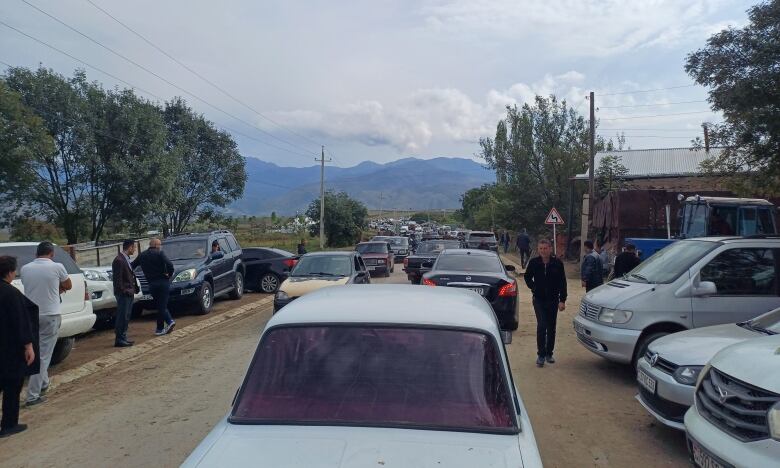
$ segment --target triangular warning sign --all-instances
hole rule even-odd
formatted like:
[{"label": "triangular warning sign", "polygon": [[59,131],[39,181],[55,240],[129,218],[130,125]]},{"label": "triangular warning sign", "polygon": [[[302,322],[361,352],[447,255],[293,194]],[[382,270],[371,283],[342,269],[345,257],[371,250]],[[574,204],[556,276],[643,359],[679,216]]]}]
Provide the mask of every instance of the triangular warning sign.
[{"label": "triangular warning sign", "polygon": [[545,224],[549,224],[560,225],[564,224],[564,220],[556,208],[553,207],[550,211],[545,220]]}]

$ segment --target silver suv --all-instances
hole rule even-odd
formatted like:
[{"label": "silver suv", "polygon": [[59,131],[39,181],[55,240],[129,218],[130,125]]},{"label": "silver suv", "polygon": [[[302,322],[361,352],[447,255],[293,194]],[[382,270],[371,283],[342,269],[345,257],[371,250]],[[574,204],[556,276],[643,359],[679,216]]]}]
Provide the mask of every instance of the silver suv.
[{"label": "silver suv", "polygon": [[758,237],[744,238],[722,237],[680,240],[658,252],[622,278],[616,279],[589,292],[581,302],[580,310],[573,323],[578,340],[587,349],[610,360],[636,365],[639,358],[645,354],[649,343],[665,335],[693,328],[748,320],[780,306],[780,283],[777,278],[780,261],[780,237]]}]

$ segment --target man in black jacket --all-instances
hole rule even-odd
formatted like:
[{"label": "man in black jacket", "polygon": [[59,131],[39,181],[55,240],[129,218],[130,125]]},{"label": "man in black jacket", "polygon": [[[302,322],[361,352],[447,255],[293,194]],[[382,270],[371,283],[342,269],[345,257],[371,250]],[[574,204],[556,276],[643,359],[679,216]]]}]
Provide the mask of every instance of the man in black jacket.
[{"label": "man in black jacket", "polygon": [[636,247],[631,243],[625,245],[625,250],[615,258],[614,273],[614,278],[621,278],[627,274],[642,262],[641,261],[636,254]]},{"label": "man in black jacket", "polygon": [[528,263],[524,277],[526,284],[533,292],[533,305],[537,321],[537,367],[543,367],[546,362],[552,364],[556,362],[553,356],[556,335],[557,313],[565,310],[565,302],[567,298],[567,285],[564,266],[560,260],[552,255],[552,243],[546,239],[541,239],[537,244],[539,256],[531,259]]},{"label": "man in black jacket", "polygon": [[134,296],[138,291],[138,286],[136,281],[136,277],[131,266],[131,262],[130,258],[135,252],[135,241],[131,239],[125,239],[122,244],[122,250],[112,262],[112,273],[113,291],[117,301],[117,309],[115,321],[115,347],[123,347],[132,346],[134,342],[128,338],[127,333],[129,322],[131,316]]},{"label": "man in black jacket", "polygon": [[152,238],[148,249],[140,254],[131,264],[133,270],[140,266],[147,281],[158,311],[155,335],[164,335],[169,333],[173,330],[175,323],[167,307],[171,281],[174,270],[172,263],[161,249],[161,241],[156,238]]},{"label": "man in black jacket", "polygon": [[16,275],[17,261],[15,257],[3,256],[0,259],[0,392],[2,392],[2,417],[0,421],[0,439],[26,430],[27,426],[18,422],[20,397],[25,375],[37,374],[39,369],[32,369],[36,354],[34,349],[38,330],[32,325],[31,312],[37,325],[37,306],[11,284]]}]

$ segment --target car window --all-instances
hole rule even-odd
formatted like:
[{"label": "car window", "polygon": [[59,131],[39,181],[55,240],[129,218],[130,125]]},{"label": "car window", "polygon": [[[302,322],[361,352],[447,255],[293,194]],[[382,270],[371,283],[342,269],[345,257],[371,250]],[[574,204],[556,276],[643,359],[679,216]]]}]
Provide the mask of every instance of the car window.
[{"label": "car window", "polygon": [[221,250],[226,254],[230,253],[232,250],[229,246],[225,238],[218,238],[217,240]]},{"label": "car window", "polygon": [[457,248],[461,245],[456,241],[454,242],[424,242],[419,245],[417,249],[417,254],[424,253],[437,253],[449,248]]},{"label": "car window", "polygon": [[351,257],[344,255],[315,255],[311,256],[302,256],[289,276],[295,277],[316,275],[328,276],[348,276],[352,274]]},{"label": "car window", "polygon": [[504,272],[503,266],[496,255],[448,255],[444,254],[439,256],[434,266],[435,270],[461,271],[474,272]]},{"label": "car window", "polygon": [[366,269],[366,267],[363,259],[361,258],[363,257],[358,257],[359,265],[360,267],[360,271],[365,271]]},{"label": "car window", "polygon": [[[0,245],[0,255],[5,256],[12,256],[17,258],[17,277],[20,277],[20,271],[22,266],[33,261],[36,257],[37,245],[17,246],[4,246]],[[74,260],[60,246],[54,246],[54,256],[53,261],[62,264],[65,268],[68,274],[78,274],[82,272]]]},{"label": "car window", "polygon": [[355,271],[360,271],[360,268],[359,257],[355,256],[354,259],[354,267]]},{"label": "car window", "polygon": [[356,249],[359,253],[363,254],[370,253],[388,253],[388,244],[381,242],[374,243],[362,243],[357,245]]},{"label": "car window", "polygon": [[776,233],[775,225],[772,220],[772,214],[769,208],[759,208],[757,211],[757,217],[756,234],[772,234]]},{"label": "car window", "polygon": [[707,216],[709,209],[707,205],[703,203],[698,203],[696,204],[687,204],[684,210],[684,220],[683,218],[684,228],[681,230],[690,238],[706,236]]},{"label": "car window", "polygon": [[675,280],[704,256],[720,244],[706,241],[678,241],[660,250],[631,271],[631,275],[622,279],[634,282],[646,282],[656,284],[670,283]]},{"label": "car window", "polygon": [[312,326],[275,328],[264,334],[231,413],[231,422],[263,424],[284,423],[344,425],[392,427],[424,427],[486,432],[517,432],[511,395],[500,355],[492,338],[475,331],[402,328],[357,325],[353,326]]},{"label": "car window", "polygon": [[774,254],[772,249],[760,248],[736,248],[722,252],[702,269],[700,275],[701,281],[710,281],[715,283],[718,295],[737,295],[758,296],[777,295],[777,284]]},{"label": "car window", "polygon": [[708,234],[714,236],[729,236],[737,234],[737,217],[738,211],[736,206],[711,206],[708,227]]},{"label": "car window", "polygon": [[226,237],[228,243],[232,251],[238,250],[241,248],[240,247],[237,241],[233,235],[229,234]]},{"label": "car window", "polygon": [[197,240],[182,240],[163,242],[161,248],[168,258],[173,261],[177,260],[196,259],[205,257],[207,252],[210,252],[211,248],[206,239],[199,239]]}]

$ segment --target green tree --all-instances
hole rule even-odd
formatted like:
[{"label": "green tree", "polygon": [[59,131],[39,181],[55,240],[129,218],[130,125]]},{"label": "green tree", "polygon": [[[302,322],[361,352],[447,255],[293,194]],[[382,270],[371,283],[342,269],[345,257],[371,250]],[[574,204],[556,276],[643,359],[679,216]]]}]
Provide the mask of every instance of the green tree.
[{"label": "green tree", "polygon": [[[362,203],[352,198],[345,192],[334,193],[326,191],[325,198],[325,206],[324,229],[328,247],[341,247],[353,245],[360,240],[361,231],[367,226],[368,211]],[[313,220],[318,220],[309,227],[311,236],[319,235],[320,209],[320,198],[312,201],[306,212],[306,216]]]},{"label": "green tree", "polygon": [[687,57],[685,70],[699,84],[710,88],[709,99],[713,109],[723,112],[724,120],[723,124],[710,124],[710,145],[725,147],[719,157],[710,159],[702,166],[706,171],[719,175],[729,175],[734,189],[747,194],[763,193],[767,196],[780,195],[780,69],[778,62],[780,51],[780,0],[761,2],[748,10],[749,23],[741,29],[729,28],[710,36],[705,47],[692,53]]},{"label": "green tree", "polygon": [[600,162],[595,174],[596,191],[599,198],[603,198],[612,192],[618,191],[625,186],[625,182],[624,177],[628,174],[628,170],[622,163],[622,157],[613,155],[608,155],[601,158]]}]

